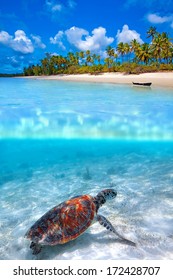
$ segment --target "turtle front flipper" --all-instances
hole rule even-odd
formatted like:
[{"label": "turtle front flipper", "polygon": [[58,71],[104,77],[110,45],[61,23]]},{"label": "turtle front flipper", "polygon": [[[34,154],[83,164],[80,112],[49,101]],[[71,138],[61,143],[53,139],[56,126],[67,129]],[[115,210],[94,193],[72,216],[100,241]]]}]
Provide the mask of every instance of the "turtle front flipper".
[{"label": "turtle front flipper", "polygon": [[39,254],[41,252],[42,246],[39,244],[32,241],[30,245],[30,249],[32,249],[32,254],[35,255]]},{"label": "turtle front flipper", "polygon": [[133,242],[125,238],[118,233],[113,226],[105,217],[101,215],[97,215],[96,218],[98,222],[108,230],[114,233],[115,234],[121,239],[127,242],[130,245],[135,246],[137,245]]}]

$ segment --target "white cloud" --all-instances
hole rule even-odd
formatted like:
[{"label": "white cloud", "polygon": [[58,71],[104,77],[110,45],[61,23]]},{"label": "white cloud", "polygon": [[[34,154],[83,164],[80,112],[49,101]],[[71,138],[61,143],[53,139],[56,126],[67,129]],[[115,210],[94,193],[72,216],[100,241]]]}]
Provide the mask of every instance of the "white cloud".
[{"label": "white cloud", "polygon": [[23,70],[24,62],[25,64],[24,57],[25,56],[18,55],[15,55],[11,56],[4,56],[4,57],[0,59],[1,67],[5,71],[14,73],[14,70],[16,73],[16,69],[18,73],[18,71],[22,71]]},{"label": "white cloud", "polygon": [[162,17],[157,14],[149,14],[147,17],[148,21],[152,23],[156,23],[157,24],[171,21],[173,20],[173,16],[164,16]]},{"label": "white cloud", "polygon": [[7,61],[14,67],[18,67],[20,64],[16,57],[14,56],[10,57],[7,57]]},{"label": "white cloud", "polygon": [[59,11],[63,10],[62,9],[62,4],[61,4],[56,1],[52,1],[46,0],[46,2],[45,3],[48,10],[53,13]]},{"label": "white cloud", "polygon": [[14,34],[14,36],[10,35],[9,33],[5,31],[1,31],[0,34],[0,43],[12,49],[17,52],[19,52],[25,54],[33,53],[34,51],[34,47],[42,48],[43,50],[46,46],[42,43],[41,38],[40,36],[32,35],[31,36],[34,42],[32,42],[30,38],[28,38],[23,30],[17,30]]},{"label": "white cloud", "polygon": [[46,46],[43,42],[42,44],[41,37],[40,36],[32,35],[31,36],[34,41],[34,45],[39,48],[44,49],[46,48]]},{"label": "white cloud", "polygon": [[11,48],[16,51],[26,54],[28,53],[32,53],[34,50],[33,44],[32,43],[30,39],[28,38],[23,30],[17,30],[14,35],[14,37],[8,34],[9,33],[5,31],[1,31],[0,34],[0,43],[1,43]]},{"label": "white cloud", "polygon": [[56,11],[61,11],[62,10],[62,6],[59,4],[55,4],[57,5],[52,6],[52,8],[51,8],[53,12]]},{"label": "white cloud", "polygon": [[68,0],[68,7],[73,9],[74,7],[75,9],[76,3],[74,0]]},{"label": "white cloud", "polygon": [[57,44],[62,50],[66,50],[66,48],[63,43],[62,40],[64,36],[64,32],[63,31],[59,31],[54,37],[50,37],[50,43],[53,44]]},{"label": "white cloud", "polygon": [[35,50],[34,49],[33,45],[30,39],[28,38],[23,30],[18,30],[15,32],[15,36],[11,43],[11,47],[16,51],[17,51],[21,52],[25,54],[27,53],[31,53]]},{"label": "white cloud", "polygon": [[140,37],[140,34],[138,33],[134,30],[130,30],[128,26],[129,25],[124,25],[122,31],[118,30],[116,37],[117,39],[117,43],[121,42],[126,43],[128,43],[134,39],[136,39],[139,43],[143,43],[143,41]]},{"label": "white cloud", "polygon": [[147,16],[147,20],[152,23],[157,24],[159,24],[167,22],[172,22],[173,20],[173,15],[168,16],[164,16],[162,17],[158,15],[160,14],[156,14],[152,13],[153,14],[148,14]]},{"label": "white cloud", "polygon": [[59,56],[59,54],[55,52],[49,54],[52,56]]},{"label": "white cloud", "polygon": [[148,14],[147,16],[147,20],[152,23],[157,24],[167,23],[165,22],[170,23],[171,23],[170,25],[172,29],[173,27],[173,14],[172,14],[168,16],[161,16],[158,14],[151,13],[153,14]]},{"label": "white cloud", "polygon": [[0,34],[0,43],[4,44],[4,45],[8,44],[8,42],[12,40],[12,36],[11,36],[5,31],[1,31]]},{"label": "white cloud", "polygon": [[60,0],[59,1],[55,0],[46,0],[45,2],[46,8],[48,11],[52,13],[52,14],[57,12],[61,12],[65,10],[72,9],[76,6],[76,2],[73,0],[60,1]]},{"label": "white cloud", "polygon": [[65,31],[65,33],[67,37],[67,39],[70,43],[78,48],[79,48],[79,45],[81,41],[81,39],[83,36],[87,36],[89,34],[88,31],[87,31],[84,29],[76,27],[71,27],[71,28]]},{"label": "white cloud", "polygon": [[90,50],[91,51],[98,51],[104,48],[108,45],[112,43],[114,40],[114,38],[106,36],[106,29],[102,27],[95,28],[92,32],[92,35],[90,36],[88,31],[84,29],[76,27],[73,27],[65,31],[65,33],[70,44],[74,45],[76,48],[82,51]]}]

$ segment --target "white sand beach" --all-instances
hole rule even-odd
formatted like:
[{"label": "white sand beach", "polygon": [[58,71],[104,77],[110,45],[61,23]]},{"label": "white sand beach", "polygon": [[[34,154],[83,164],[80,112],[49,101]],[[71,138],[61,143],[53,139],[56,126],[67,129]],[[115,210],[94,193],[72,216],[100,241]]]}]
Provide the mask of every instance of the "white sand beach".
[{"label": "white sand beach", "polygon": [[154,86],[173,87],[173,72],[161,72],[157,73],[145,73],[137,75],[126,75],[122,73],[105,73],[97,75],[84,74],[66,75],[62,75],[42,76],[36,77],[34,78],[53,80],[76,81],[75,82],[81,81],[79,82],[88,82],[105,83],[126,84],[132,84],[132,82],[152,82],[152,86]]}]

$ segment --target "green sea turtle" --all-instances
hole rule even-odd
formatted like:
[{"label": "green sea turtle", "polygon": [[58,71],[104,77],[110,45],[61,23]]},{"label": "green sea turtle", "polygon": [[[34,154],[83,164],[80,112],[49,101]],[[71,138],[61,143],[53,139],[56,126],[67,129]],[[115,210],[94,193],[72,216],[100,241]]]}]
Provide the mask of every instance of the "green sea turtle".
[{"label": "green sea turtle", "polygon": [[105,189],[98,193],[97,196],[93,197],[90,195],[83,195],[74,197],[56,206],[43,215],[39,220],[35,222],[33,226],[26,233],[25,237],[32,241],[30,247],[33,251],[33,254],[38,254],[41,250],[41,245],[49,245],[51,246],[59,244],[63,244],[75,239],[79,236],[95,221],[97,221],[107,229],[115,234],[120,238],[125,241],[134,246],[136,244],[121,236],[115,229],[111,223],[103,216],[97,214],[99,208],[108,200],[115,198],[117,194],[116,190],[110,189]]}]

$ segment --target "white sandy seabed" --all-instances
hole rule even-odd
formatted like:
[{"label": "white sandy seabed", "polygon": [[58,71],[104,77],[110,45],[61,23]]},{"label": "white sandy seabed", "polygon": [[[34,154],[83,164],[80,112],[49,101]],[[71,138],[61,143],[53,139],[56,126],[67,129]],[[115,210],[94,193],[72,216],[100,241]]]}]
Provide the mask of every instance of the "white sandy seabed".
[{"label": "white sandy seabed", "polygon": [[[44,153],[44,160],[38,152],[37,160],[30,157],[30,150],[24,162],[20,155],[18,161],[12,159],[7,168],[6,163],[2,164],[1,185],[1,203],[0,238],[0,259],[95,259],[173,259],[173,192],[172,188],[173,178],[172,168],[173,160],[169,150],[162,156],[159,151],[152,155],[142,148],[140,152],[135,149],[115,153],[111,147],[108,151],[100,152],[92,146],[85,150],[72,151],[72,156],[67,152],[61,155],[58,150],[54,155],[50,150],[47,144]],[[27,230],[38,218],[55,205],[75,195],[87,193],[95,195],[102,189],[110,186],[110,182],[114,184],[118,194],[114,200],[108,202],[100,209],[100,213],[110,220],[118,232],[136,243],[136,247],[130,246],[121,241],[115,236],[97,223],[91,226],[85,233],[75,240],[67,244],[50,247],[44,247],[39,255],[33,256],[29,247],[29,241],[23,238]],[[85,167],[89,168],[91,179],[87,180]],[[27,152],[21,148],[21,154]]]}]

